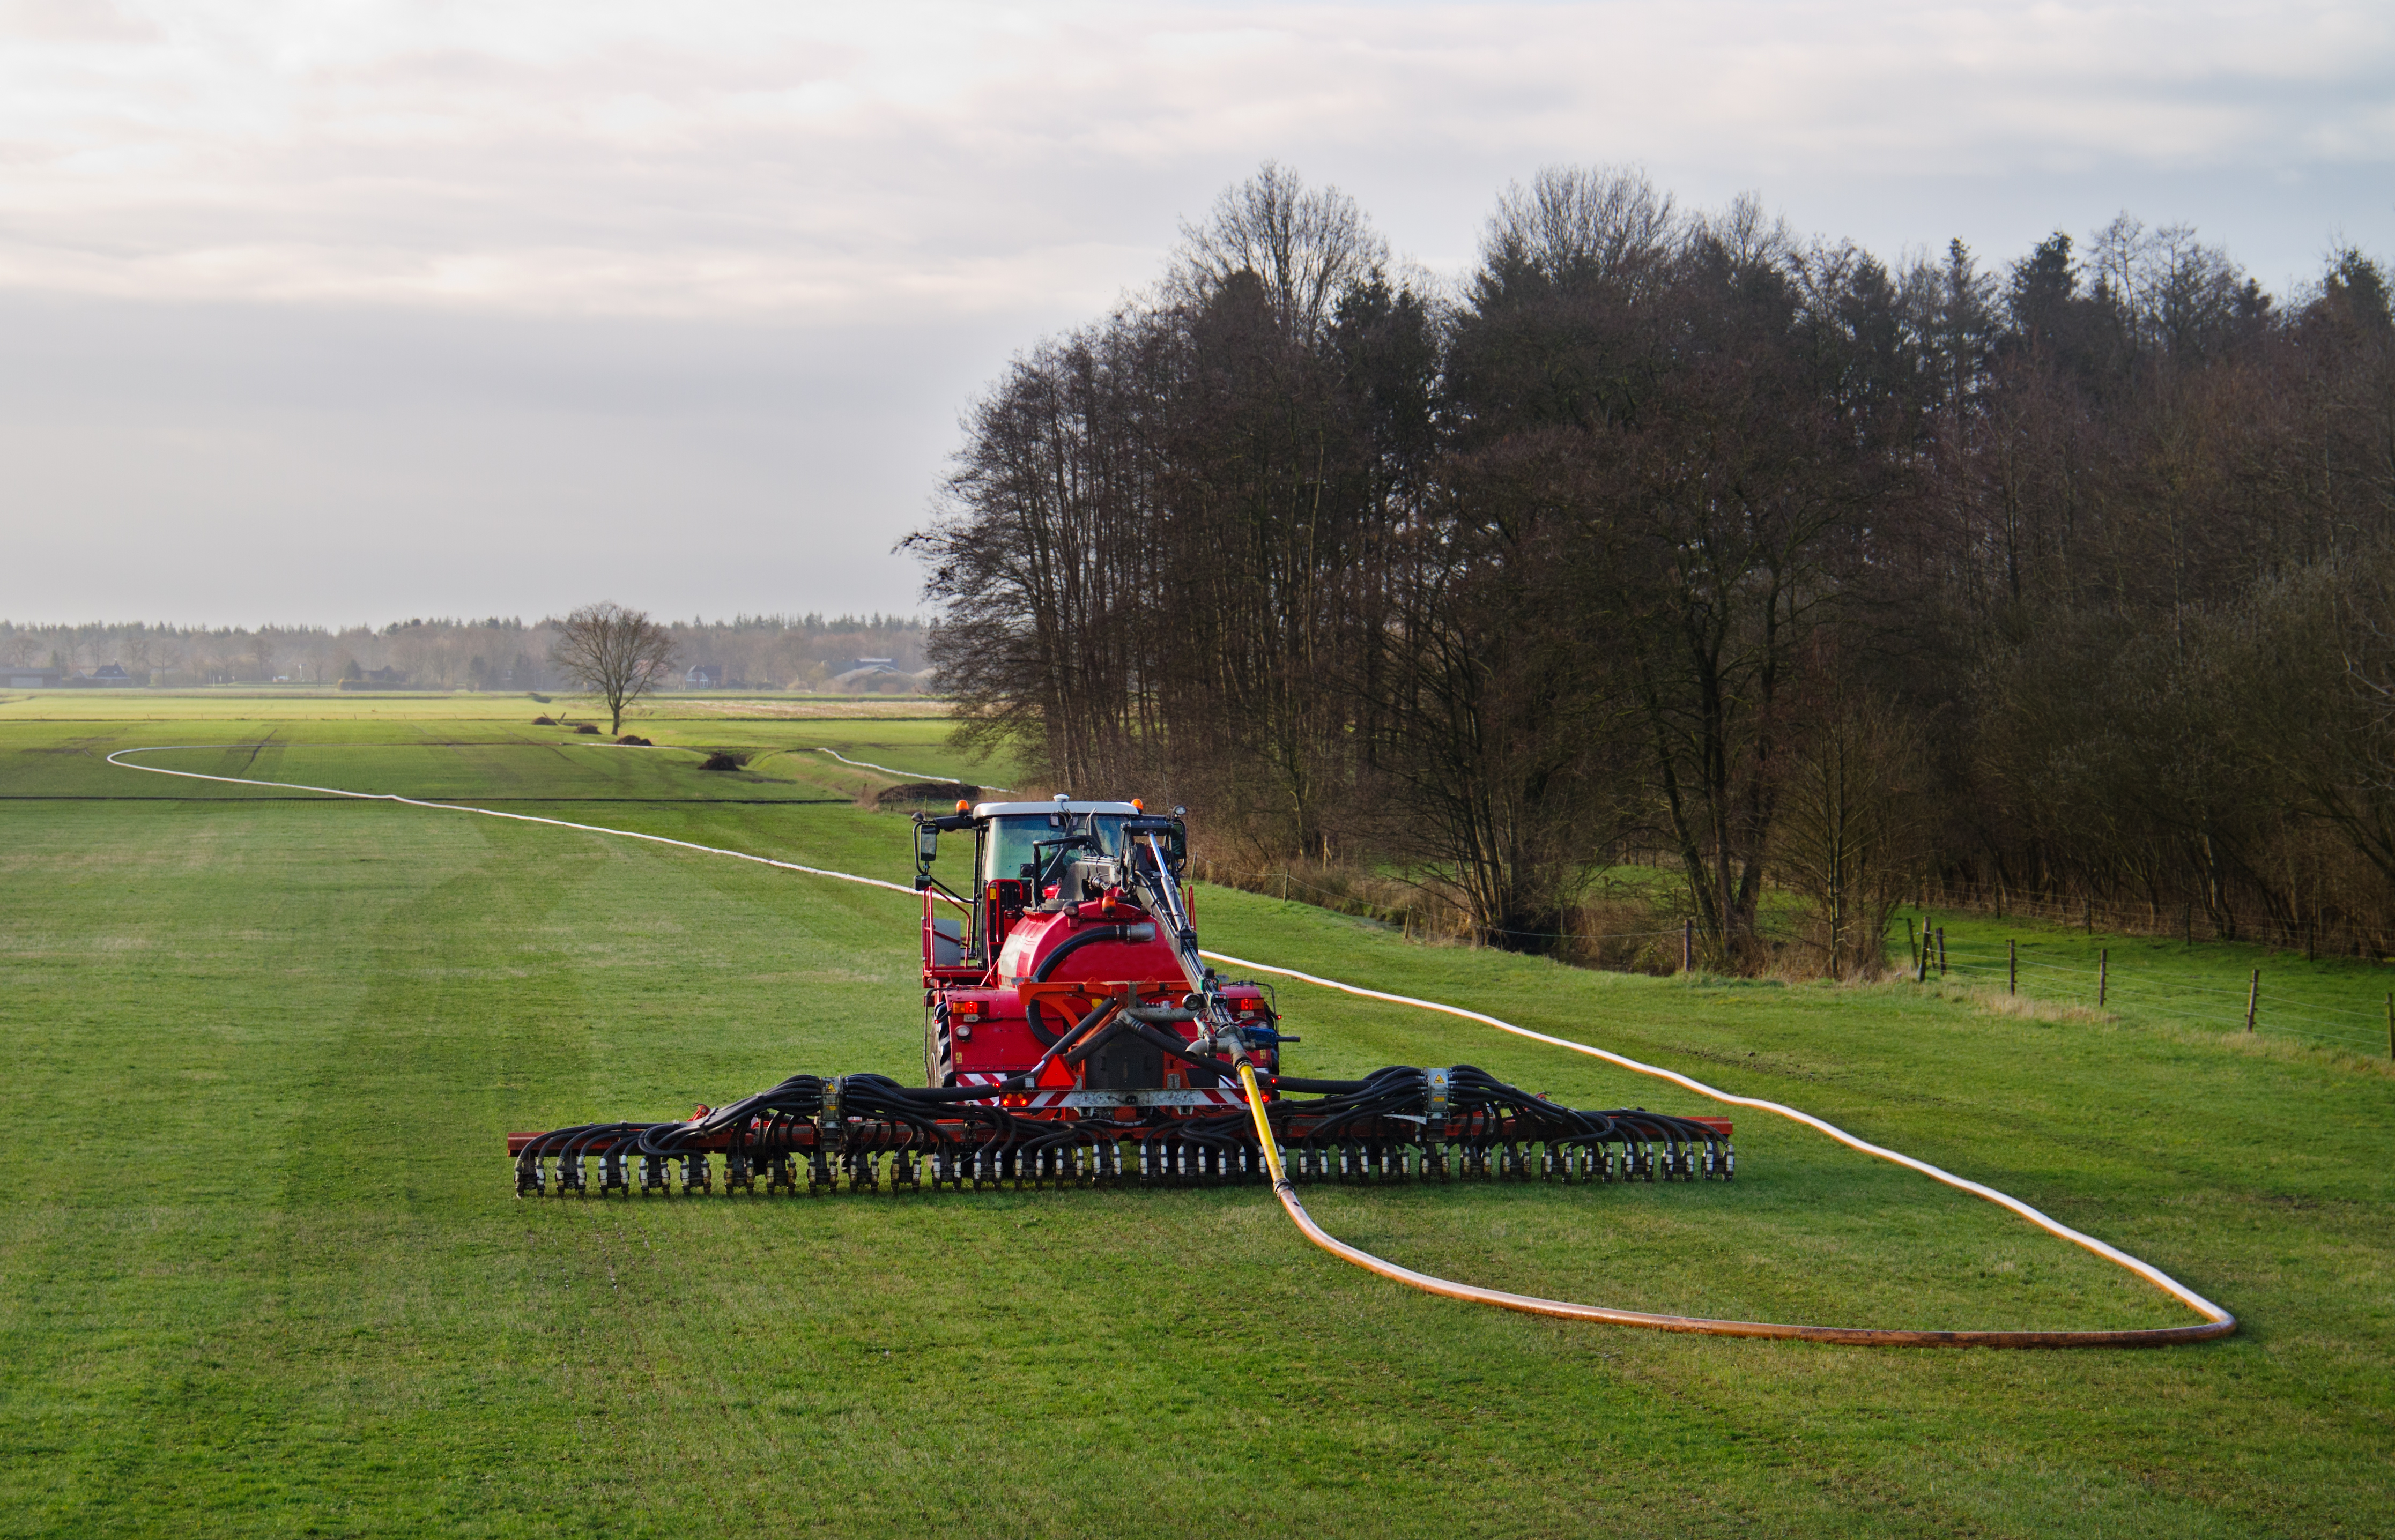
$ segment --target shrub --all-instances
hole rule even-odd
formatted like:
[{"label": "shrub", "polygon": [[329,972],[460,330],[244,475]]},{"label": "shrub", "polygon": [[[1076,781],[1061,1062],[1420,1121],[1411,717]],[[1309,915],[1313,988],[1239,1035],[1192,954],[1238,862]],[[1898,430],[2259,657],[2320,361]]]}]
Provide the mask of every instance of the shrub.
[{"label": "shrub", "polygon": [[575,731],[577,734],[589,735],[602,735],[602,731],[593,723],[582,723],[575,725]]},{"label": "shrub", "polygon": [[533,725],[550,726],[557,725],[553,718],[545,714],[533,718]]}]

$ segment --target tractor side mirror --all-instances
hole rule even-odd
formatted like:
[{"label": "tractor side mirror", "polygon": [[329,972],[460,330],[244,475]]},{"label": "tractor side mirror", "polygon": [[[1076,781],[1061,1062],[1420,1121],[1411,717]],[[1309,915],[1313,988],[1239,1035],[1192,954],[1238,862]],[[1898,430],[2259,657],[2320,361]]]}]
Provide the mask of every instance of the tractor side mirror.
[{"label": "tractor side mirror", "polygon": [[915,854],[918,877],[927,877],[938,853],[939,830],[936,824],[929,821],[918,821],[915,832]]},{"label": "tractor side mirror", "polygon": [[1125,821],[1123,828],[1126,838],[1135,845],[1148,836],[1160,836],[1167,864],[1177,875],[1186,862],[1186,829],[1182,818],[1140,817]]}]

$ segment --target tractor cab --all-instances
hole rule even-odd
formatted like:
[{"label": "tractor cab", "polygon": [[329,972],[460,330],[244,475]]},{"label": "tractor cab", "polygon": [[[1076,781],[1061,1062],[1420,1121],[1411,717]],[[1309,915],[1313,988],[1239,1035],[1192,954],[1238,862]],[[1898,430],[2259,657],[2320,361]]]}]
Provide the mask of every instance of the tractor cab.
[{"label": "tractor cab", "polygon": [[[927,982],[959,982],[986,971],[1013,923],[1024,915],[1068,906],[1082,900],[1087,870],[1121,862],[1132,854],[1128,826],[1144,816],[1138,804],[1127,801],[1078,801],[1062,797],[1048,801],[985,802],[946,816],[917,815],[917,889],[926,892],[925,943]],[[963,893],[949,891],[931,875],[940,832],[961,833],[970,829],[975,841],[971,887]],[[1176,872],[1184,858],[1185,837],[1176,817],[1166,838],[1170,862]],[[966,912],[963,919],[934,915],[929,898],[935,888]]]},{"label": "tractor cab", "polygon": [[983,803],[976,807],[976,886],[986,891],[990,881],[1008,880],[1052,886],[1056,870],[1081,854],[1118,857],[1123,852],[1123,824],[1140,812],[1131,802],[1051,802],[1045,803]]}]

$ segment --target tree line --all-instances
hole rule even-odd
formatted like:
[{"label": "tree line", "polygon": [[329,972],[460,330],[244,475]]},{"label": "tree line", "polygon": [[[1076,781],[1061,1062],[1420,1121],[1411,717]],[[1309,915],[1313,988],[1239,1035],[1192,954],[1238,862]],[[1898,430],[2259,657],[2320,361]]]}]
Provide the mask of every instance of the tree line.
[{"label": "tree line", "polygon": [[975,405],[937,517],[908,540],[945,613],[928,652],[965,712],[964,740],[1024,752],[1059,788],[1145,791],[1188,802],[1218,839],[1255,859],[1346,862],[1401,874],[1489,943],[1542,951],[1565,937],[1593,884],[1625,861],[1661,863],[1710,961],[1759,966],[1777,894],[1801,899],[1809,955],[1833,973],[1873,965],[1892,905],[1928,891],[1973,902],[2075,902],[2219,934],[2385,952],[2395,926],[2395,366],[2385,272],[2359,250],[2338,251],[2304,293],[2276,297],[2190,230],[2121,218],[2082,242],[2063,233],[1993,269],[1963,245],[1894,267],[1851,243],[1798,238],[1751,201],[1691,211],[1634,172],[1555,167],[1499,198],[1473,272],[1455,286],[1400,270],[1355,201],[1269,165],[1192,225],[1155,289],[1018,357]]},{"label": "tree line", "polygon": [[[112,663],[159,687],[185,687],[268,682],[328,685],[372,671],[395,670],[417,688],[526,691],[562,688],[571,681],[550,660],[565,621],[494,616],[483,618],[412,618],[377,626],[269,625],[211,628],[145,623],[26,624],[0,620],[0,663],[86,672]],[[807,613],[662,622],[682,664],[705,666],[721,687],[749,689],[827,689],[861,657],[888,658],[906,676],[922,669],[926,626],[911,615]],[[893,674],[857,683],[856,688],[915,689],[917,681]]]}]

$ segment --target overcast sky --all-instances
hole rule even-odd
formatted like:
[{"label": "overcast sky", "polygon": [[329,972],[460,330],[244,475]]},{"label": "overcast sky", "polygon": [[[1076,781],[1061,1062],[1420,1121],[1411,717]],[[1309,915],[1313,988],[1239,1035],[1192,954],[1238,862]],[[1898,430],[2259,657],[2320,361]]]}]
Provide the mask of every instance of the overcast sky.
[{"label": "overcast sky", "polygon": [[1700,206],[1751,190],[1800,230],[1853,238],[1891,258],[1958,237],[1999,263],[2057,227],[2083,234],[2119,212],[2194,225],[2280,293],[2314,277],[2335,244],[2395,257],[2395,7],[2350,5],[1767,4],[1427,5],[852,5],[379,0],[0,0],[0,619],[338,623],[435,614],[537,614],[603,596],[672,615],[920,609],[917,571],[890,546],[928,515],[964,408],[1014,351],[1152,281],[1187,218],[1268,156],[1356,195],[1404,257],[1449,278],[1465,271],[1497,191],[1551,163],[1631,163]]}]

